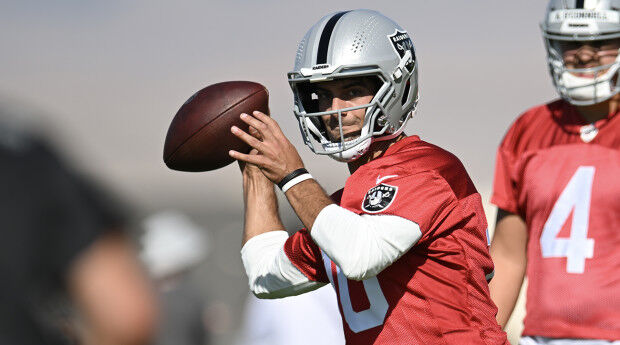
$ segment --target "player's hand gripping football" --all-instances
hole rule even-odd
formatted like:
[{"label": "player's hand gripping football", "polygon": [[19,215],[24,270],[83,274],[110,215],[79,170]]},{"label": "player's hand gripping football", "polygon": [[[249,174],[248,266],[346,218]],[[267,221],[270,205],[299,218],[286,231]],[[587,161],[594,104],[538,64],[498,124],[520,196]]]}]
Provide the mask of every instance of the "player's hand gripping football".
[{"label": "player's hand gripping football", "polygon": [[250,130],[254,135],[247,133],[235,126],[231,127],[231,132],[253,148],[252,152],[245,154],[233,150],[229,151],[229,155],[238,160],[258,166],[266,177],[271,181],[276,184],[290,173],[297,169],[305,167],[296,149],[285,136],[278,124],[274,119],[259,111],[254,111],[252,115],[246,114],[241,114],[240,118],[250,126]]}]

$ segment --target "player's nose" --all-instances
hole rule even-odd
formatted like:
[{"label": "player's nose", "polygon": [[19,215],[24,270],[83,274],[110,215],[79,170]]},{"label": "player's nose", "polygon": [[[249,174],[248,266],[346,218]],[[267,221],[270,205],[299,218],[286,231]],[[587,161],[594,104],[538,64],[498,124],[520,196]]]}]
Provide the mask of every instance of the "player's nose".
[{"label": "player's nose", "polygon": [[588,45],[582,45],[584,46],[580,47],[576,53],[576,57],[580,63],[586,63],[590,62],[595,59],[596,55],[596,49]]},{"label": "player's nose", "polygon": [[334,111],[335,110],[339,110],[345,108],[346,108],[346,102],[343,100],[337,97],[333,97],[332,100],[330,108],[330,110]]}]

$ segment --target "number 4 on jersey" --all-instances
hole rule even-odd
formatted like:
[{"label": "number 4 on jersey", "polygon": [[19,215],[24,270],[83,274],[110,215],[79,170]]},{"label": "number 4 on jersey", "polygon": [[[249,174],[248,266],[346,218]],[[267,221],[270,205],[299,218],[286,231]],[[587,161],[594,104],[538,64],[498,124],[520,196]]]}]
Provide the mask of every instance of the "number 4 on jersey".
[{"label": "number 4 on jersey", "polygon": [[[566,269],[568,273],[584,274],[586,258],[593,258],[594,240],[587,237],[589,221],[591,194],[595,168],[591,166],[580,166],[572,177],[556,202],[544,226],[540,240],[543,258],[556,258],[567,257]],[[572,210],[572,222],[569,238],[558,238],[559,233],[571,214]]]}]

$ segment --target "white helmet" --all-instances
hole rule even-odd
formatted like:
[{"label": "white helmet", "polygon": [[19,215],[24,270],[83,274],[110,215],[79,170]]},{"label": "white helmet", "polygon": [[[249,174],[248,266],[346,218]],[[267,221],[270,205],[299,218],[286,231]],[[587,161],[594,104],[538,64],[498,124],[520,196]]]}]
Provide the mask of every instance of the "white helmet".
[{"label": "white helmet", "polygon": [[[328,155],[336,160],[349,162],[358,158],[366,152],[373,140],[384,140],[394,138],[402,132],[407,121],[415,109],[418,101],[417,63],[414,46],[407,32],[392,20],[375,11],[367,10],[353,10],[330,14],[318,21],[306,34],[299,44],[296,57],[294,71],[288,73],[288,80],[294,94],[294,112],[298,120],[304,141],[314,153]],[[380,86],[370,103],[360,106],[319,113],[310,93],[310,83],[346,78],[367,77],[375,77]],[[364,123],[359,137],[346,142],[341,130],[340,140],[332,142],[327,135],[320,116],[338,114],[340,124],[343,112],[366,108]]]},{"label": "white helmet", "polygon": [[140,254],[140,258],[145,264],[151,276],[157,279],[163,279],[179,273],[198,265],[206,256],[208,252],[208,236],[206,230],[197,225],[187,215],[174,211],[163,211],[149,216],[143,221],[144,233],[141,239],[142,248]]},{"label": "white helmet", "polygon": [[[588,42],[615,39],[620,37],[620,0],[550,0],[545,18],[541,25],[547,51],[547,58],[551,75],[555,86],[562,98],[574,105],[591,105],[605,101],[620,91],[618,72],[620,65],[620,54],[613,63],[590,68],[569,69],[565,67],[562,54],[562,45],[571,42],[583,43]],[[594,74],[595,78],[586,78],[575,75],[582,73]],[[601,75],[597,74],[602,71],[606,71]]]}]

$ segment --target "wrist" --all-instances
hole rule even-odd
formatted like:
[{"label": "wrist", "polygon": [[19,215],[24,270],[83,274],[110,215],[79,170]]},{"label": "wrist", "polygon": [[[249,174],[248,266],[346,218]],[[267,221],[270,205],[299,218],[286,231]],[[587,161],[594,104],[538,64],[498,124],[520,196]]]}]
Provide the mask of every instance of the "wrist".
[{"label": "wrist", "polygon": [[301,168],[293,171],[280,180],[276,185],[281,189],[283,193],[286,193],[289,189],[298,184],[309,179],[314,179],[305,168]]},{"label": "wrist", "polygon": [[259,203],[263,200],[267,200],[272,198],[275,199],[275,195],[274,184],[266,178],[261,174],[261,176],[248,176],[244,175],[243,180],[243,186],[244,198],[246,202],[249,200],[258,200]]},{"label": "wrist", "polygon": [[243,172],[242,177],[244,189],[247,186],[264,186],[269,188],[273,188],[273,184],[259,169],[255,169],[255,170]]},{"label": "wrist", "polygon": [[274,185],[268,180],[264,181],[259,179],[244,179],[243,184],[243,188],[246,195],[249,194],[263,195],[268,194],[275,193],[274,189]]}]

